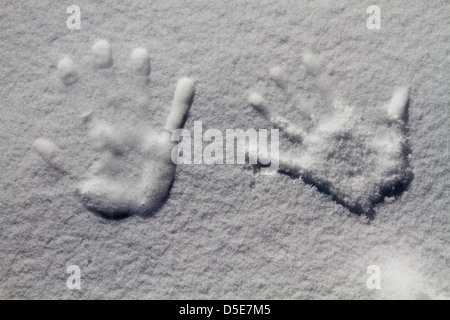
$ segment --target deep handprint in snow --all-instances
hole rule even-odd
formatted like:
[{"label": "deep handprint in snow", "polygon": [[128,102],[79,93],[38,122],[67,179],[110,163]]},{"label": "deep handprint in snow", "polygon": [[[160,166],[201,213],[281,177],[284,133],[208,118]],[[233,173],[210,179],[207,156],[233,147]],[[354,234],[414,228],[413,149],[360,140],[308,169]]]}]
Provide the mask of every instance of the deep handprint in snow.
[{"label": "deep handprint in snow", "polygon": [[[81,179],[77,187],[77,194],[84,205],[90,210],[101,214],[107,217],[121,217],[133,214],[147,215],[153,212],[161,206],[169,193],[175,174],[176,167],[171,158],[171,152],[173,145],[170,139],[172,131],[182,127],[193,100],[194,92],[194,83],[192,79],[186,78],[180,78],[176,87],[171,109],[164,128],[136,128],[133,124],[121,125],[113,125],[96,117],[94,110],[87,110],[81,120],[88,126],[90,135],[99,153],[99,157]],[[34,147],[44,160],[56,169],[64,173],[69,173],[60,149],[53,141],[45,138],[38,138],[34,143]],[[132,72],[142,83],[145,88],[150,70],[149,54],[146,49],[138,48],[132,52],[130,59]],[[97,70],[112,68],[113,62],[110,45],[106,40],[98,40],[93,47],[93,59]],[[79,80],[79,75],[75,65],[69,57],[65,57],[57,64],[58,75],[63,84],[69,87]]]},{"label": "deep handprint in snow", "polygon": [[[407,127],[409,96],[408,88],[398,88],[389,103],[383,106],[383,118],[375,121],[344,101],[333,91],[330,78],[315,55],[306,52],[303,56],[303,61],[309,73],[317,79],[318,87],[328,102],[327,110],[321,113],[304,106],[299,106],[299,110],[303,117],[303,125],[294,124],[292,120],[282,117],[276,108],[271,107],[259,93],[250,94],[249,103],[279,129],[292,141],[300,146],[299,150],[280,152],[280,171],[302,178],[305,182],[315,185],[319,190],[332,196],[334,200],[348,208],[353,212],[372,215],[375,205],[383,200],[385,196],[399,195],[411,181],[412,175],[408,163]],[[270,70],[270,77],[285,94],[290,104],[293,96],[286,74],[281,67],[275,67]],[[255,149],[257,145],[249,147]]]}]

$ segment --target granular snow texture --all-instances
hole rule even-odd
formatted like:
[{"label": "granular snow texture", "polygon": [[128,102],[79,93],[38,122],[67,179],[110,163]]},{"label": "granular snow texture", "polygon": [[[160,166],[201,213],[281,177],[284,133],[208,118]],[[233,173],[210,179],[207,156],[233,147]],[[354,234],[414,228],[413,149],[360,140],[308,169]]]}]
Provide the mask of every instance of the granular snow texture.
[{"label": "granular snow texture", "polygon": [[[80,0],[75,3],[46,1],[1,1],[0,6],[0,166],[0,298],[53,298],[76,299],[105,298],[169,298],[365,299],[418,298],[445,299],[450,297],[449,189],[449,36],[450,6],[447,1],[208,1],[162,0],[104,4]],[[302,60],[306,52],[319,57],[329,81],[328,86],[370,124],[374,135],[391,142],[388,133],[375,126],[382,116],[400,117],[401,108],[380,113],[378,108],[389,104],[397,88],[409,88],[407,127],[402,133],[408,141],[407,167],[412,179],[402,192],[375,204],[371,215],[348,209],[361,198],[351,187],[323,193],[315,182],[331,175],[332,167],[311,183],[287,174],[265,176],[249,165],[177,165],[170,191],[159,209],[148,215],[133,215],[124,219],[108,219],[89,210],[76,190],[99,157],[85,121],[93,109],[96,117],[120,127],[149,129],[163,127],[170,112],[177,80],[187,76],[195,81],[195,96],[183,127],[192,131],[195,121],[201,121],[205,129],[271,129],[273,123],[249,105],[248,96],[259,91],[283,117],[299,124],[303,122],[269,77],[284,86],[279,70],[285,70],[297,105],[321,112],[328,102]],[[69,4],[81,7],[81,30],[69,30],[66,25]],[[367,29],[367,7],[376,4],[381,8],[381,29]],[[81,290],[68,290],[66,283],[70,264],[81,268]],[[374,290],[367,287],[368,266],[380,266],[382,289]],[[292,150],[300,146],[282,134],[280,150]],[[312,153],[313,161],[324,160],[321,150]],[[347,162],[359,146],[350,144]],[[344,185],[339,176],[331,178],[334,185]],[[349,189],[350,205],[338,197],[346,198]],[[132,167],[133,176],[140,173]]]}]

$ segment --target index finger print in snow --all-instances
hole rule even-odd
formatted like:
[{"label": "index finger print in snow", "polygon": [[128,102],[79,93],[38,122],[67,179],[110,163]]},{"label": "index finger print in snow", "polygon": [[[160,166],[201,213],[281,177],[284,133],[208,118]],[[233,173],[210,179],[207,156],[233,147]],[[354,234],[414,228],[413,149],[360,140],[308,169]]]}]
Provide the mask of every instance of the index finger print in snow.
[{"label": "index finger print in snow", "polygon": [[[405,190],[412,178],[408,162],[409,149],[407,145],[407,117],[409,98],[409,90],[405,88],[398,89],[385,109],[385,119],[382,126],[374,121],[367,121],[357,108],[347,104],[332,91],[331,81],[314,55],[305,53],[303,60],[307,70],[317,78],[319,90],[331,104],[324,114],[318,114],[312,109],[303,108],[303,113],[310,124],[304,128],[279,115],[280,111],[269,107],[262,95],[253,92],[249,97],[249,103],[292,141],[301,144],[301,150],[284,154],[280,152],[280,171],[296,176],[300,176],[304,181],[317,187],[320,191],[331,195],[333,199],[355,213],[373,216],[375,206],[387,196],[399,195]],[[270,75],[280,89],[289,97],[287,90],[287,75],[283,73],[281,68],[277,67],[271,70]]]},{"label": "index finger print in snow", "polygon": [[[111,124],[96,117],[93,111],[88,111],[83,118],[89,129],[89,134],[96,148],[101,154],[82,178],[77,187],[77,193],[82,203],[90,210],[109,218],[119,218],[134,214],[146,215],[151,214],[161,207],[168,195],[175,175],[176,165],[170,161],[170,152],[173,146],[170,137],[166,130],[173,130],[183,127],[186,116],[193,101],[194,91],[194,81],[189,78],[183,78],[178,81],[172,105],[165,127],[155,128],[146,131],[137,129],[133,126]],[[54,142],[44,138],[40,138],[35,141],[34,146],[39,155],[51,166],[62,171],[64,164],[61,155],[61,151]],[[95,65],[99,69],[111,68],[113,64],[111,48],[107,40],[98,40],[92,47]],[[148,77],[150,70],[149,55],[147,49],[137,48],[132,53],[130,59],[133,72],[135,76]],[[78,74],[73,63],[70,58],[64,58],[58,65],[58,74],[62,82],[68,86],[78,80]]]}]

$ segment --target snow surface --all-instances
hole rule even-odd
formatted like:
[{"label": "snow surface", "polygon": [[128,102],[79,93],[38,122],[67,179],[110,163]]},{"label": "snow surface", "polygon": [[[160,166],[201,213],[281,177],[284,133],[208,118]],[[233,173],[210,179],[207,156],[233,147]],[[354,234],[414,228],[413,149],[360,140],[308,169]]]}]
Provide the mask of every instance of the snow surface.
[{"label": "snow surface", "polygon": [[[277,108],[267,106],[267,102],[257,93],[252,93],[249,98],[249,103],[265,116],[293,142],[301,145],[300,150],[284,152],[279,158],[281,170],[291,175],[301,176],[304,182],[314,185],[321,191],[331,195],[335,201],[350,209],[353,213],[365,214],[372,219],[374,212],[374,206],[384,200],[386,196],[397,196],[407,189],[412,179],[412,174],[409,168],[408,124],[407,120],[409,99],[409,90],[405,88],[398,89],[386,107],[387,114],[381,117],[381,121],[367,120],[365,114],[357,114],[358,110],[344,102],[334,92],[329,77],[321,68],[317,58],[308,53],[303,59],[306,68],[318,78],[319,87],[329,104],[326,113],[320,116],[316,110],[309,109],[308,113],[303,107],[291,102],[309,122],[312,129],[308,132],[295,123],[278,114]],[[288,76],[278,67],[273,67],[269,73],[278,87],[282,88],[289,99],[291,94],[286,80]],[[258,147],[255,143],[250,149],[257,151]]]},{"label": "snow surface", "polygon": [[[449,31],[450,5],[445,1],[212,1],[135,1],[124,4],[52,1],[0,2],[0,139],[1,143],[0,206],[0,298],[279,298],[283,299],[334,298],[348,299],[399,298],[450,298],[449,193]],[[202,121],[205,129],[272,128],[272,122],[248,104],[264,106],[261,110],[275,110],[301,130],[298,136],[314,131],[338,97],[353,109],[351,113],[337,113],[336,121],[325,121],[326,127],[345,126],[345,121],[376,138],[373,145],[385,159],[400,154],[393,141],[408,141],[407,170],[412,174],[410,183],[397,194],[375,205],[371,215],[354,213],[342,202],[310,182],[285,174],[266,176],[250,165],[177,165],[169,193],[161,192],[161,205],[149,216],[136,215],[123,219],[108,219],[89,210],[76,188],[102,159],[99,147],[122,153],[123,139],[127,148],[138,140],[155,155],[153,128],[178,128],[189,110],[184,127],[192,131],[194,121]],[[135,177],[154,182],[154,175],[170,177],[174,173],[154,172],[148,177],[139,170],[146,166],[144,158],[125,151],[131,161],[113,162],[105,173],[115,173],[133,192]],[[366,8],[376,3],[381,9],[381,30],[366,29]],[[66,268],[72,264],[81,267],[81,291],[66,288]],[[70,3],[81,8],[81,30],[69,30],[66,25]],[[370,290],[366,285],[369,265],[381,268],[381,290]],[[281,137],[280,150],[296,151],[304,141]],[[367,190],[352,190],[340,173],[333,180],[338,186],[348,186],[350,196]],[[313,170],[324,153],[318,149],[312,153]],[[183,79],[171,104],[177,81],[185,76],[193,80]],[[190,91],[195,80],[195,96],[192,102]],[[169,113],[178,105],[182,113]],[[356,159],[351,153],[342,163]],[[321,172],[321,178],[330,179],[331,175]],[[107,139],[95,140],[96,132]],[[361,115],[368,127],[361,127]],[[350,144],[346,148],[361,150]],[[123,187],[122,183],[107,188]]]}]

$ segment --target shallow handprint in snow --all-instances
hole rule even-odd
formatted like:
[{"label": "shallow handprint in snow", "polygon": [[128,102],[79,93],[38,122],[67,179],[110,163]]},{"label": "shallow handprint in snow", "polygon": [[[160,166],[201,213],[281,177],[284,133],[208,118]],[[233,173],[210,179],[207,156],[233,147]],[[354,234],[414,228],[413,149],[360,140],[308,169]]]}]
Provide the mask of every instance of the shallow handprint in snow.
[{"label": "shallow handprint in snow", "polygon": [[[328,75],[315,55],[308,53],[303,55],[303,61],[309,73],[316,78],[318,87],[328,103],[327,110],[320,112],[305,106],[298,107],[303,119],[297,123],[281,116],[279,111],[265,100],[258,92],[250,94],[249,103],[264,116],[288,138],[295,144],[299,145],[298,150],[280,151],[280,171],[287,173],[317,187],[320,191],[331,195],[335,201],[343,205],[355,213],[373,216],[375,205],[381,202],[387,196],[396,196],[403,192],[413,178],[408,163],[407,123],[408,119],[409,89],[401,87],[395,91],[389,103],[380,108],[382,119],[369,119],[370,115],[364,114],[357,108],[348,104],[334,92]],[[290,104],[294,104],[286,73],[279,67],[270,69],[270,77],[285,94]],[[256,145],[249,148],[257,149]]]},{"label": "shallow handprint in snow", "polygon": [[[189,78],[181,78],[177,84],[171,108],[164,127],[158,128],[147,127],[137,128],[135,124],[123,121],[119,124],[115,125],[98,118],[94,110],[87,110],[81,117],[80,122],[84,122],[95,147],[99,153],[98,157],[85,175],[81,177],[76,189],[77,194],[84,205],[90,210],[110,218],[124,217],[133,214],[147,215],[152,213],[160,207],[168,196],[175,174],[176,167],[171,158],[171,151],[174,145],[170,140],[172,131],[182,127],[193,100],[194,92],[194,81]],[[59,147],[51,140],[44,138],[37,138],[34,143],[34,148],[38,153],[49,165],[63,173],[71,174]],[[145,91],[150,71],[149,54],[145,48],[137,48],[132,53],[130,59],[130,68],[133,75],[140,83]],[[107,69],[113,66],[111,48],[108,42],[104,40],[98,40],[92,48],[94,65],[97,70]],[[68,56],[59,61],[57,68],[58,75],[63,84],[69,88],[80,79],[76,66]]]}]

